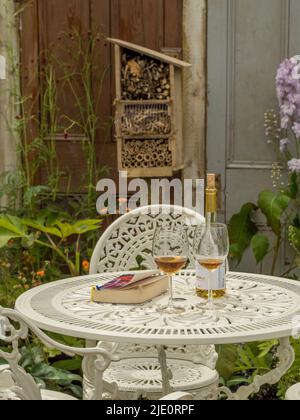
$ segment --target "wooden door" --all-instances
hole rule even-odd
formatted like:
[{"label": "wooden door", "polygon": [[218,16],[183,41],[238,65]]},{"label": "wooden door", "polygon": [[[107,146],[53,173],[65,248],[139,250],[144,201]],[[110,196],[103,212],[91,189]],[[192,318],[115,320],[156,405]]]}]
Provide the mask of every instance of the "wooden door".
[{"label": "wooden door", "polygon": [[[33,0],[22,14],[21,29],[21,39],[23,76],[22,80],[23,94],[32,99],[27,104],[27,110],[39,117],[40,86],[41,80],[40,74],[43,64],[40,59],[46,51],[50,49],[52,54],[58,57],[68,65],[69,55],[66,49],[74,50],[75,46],[72,37],[68,38],[69,28],[76,27],[85,40],[89,33],[101,34],[101,38],[98,42],[98,57],[92,77],[92,82],[94,86],[94,96],[97,96],[99,88],[99,74],[105,74],[102,85],[103,89],[101,100],[97,112],[102,124],[97,134],[96,143],[97,165],[106,165],[110,170],[110,177],[117,178],[117,152],[112,129],[113,103],[115,96],[115,88],[113,58],[113,51],[111,45],[106,42],[106,37],[112,37],[119,38],[158,50],[166,48],[180,50],[182,43],[182,0],[41,0]],[[57,136],[56,145],[60,161],[61,168],[72,174],[72,190],[76,191],[80,182],[80,178],[85,169],[86,162],[82,153],[82,146],[83,134],[78,130],[73,131],[66,137],[64,130],[70,124],[66,120]],[[73,99],[65,91],[59,95],[60,113],[74,119],[78,111]],[[36,137],[36,127],[34,123],[28,129],[30,141]],[[42,181],[46,174],[41,173],[38,182]],[[63,54],[61,48],[62,44],[65,50]]]},{"label": "wooden door", "polygon": [[[256,203],[259,192],[272,187],[271,174],[272,165],[277,159],[265,140],[264,127],[264,112],[268,109],[277,109],[275,78],[278,65],[285,58],[299,53],[299,36],[300,2],[296,0],[211,0],[207,3],[209,8],[208,31],[208,74],[209,82],[208,129],[208,169],[221,175],[222,185],[222,216],[226,221],[241,208],[242,204],[250,201]],[[259,270],[249,253],[238,270],[253,271]],[[278,272],[284,272],[284,250]],[[264,270],[270,273],[270,262],[267,261]]]}]

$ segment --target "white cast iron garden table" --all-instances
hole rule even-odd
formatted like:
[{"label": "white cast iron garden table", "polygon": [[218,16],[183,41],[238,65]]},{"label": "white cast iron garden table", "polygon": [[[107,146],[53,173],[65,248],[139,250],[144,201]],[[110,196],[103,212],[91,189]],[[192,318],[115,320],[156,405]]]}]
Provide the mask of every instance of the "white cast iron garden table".
[{"label": "white cast iron garden table", "polygon": [[166,360],[165,348],[173,346],[235,344],[273,339],[279,339],[277,368],[262,376],[257,376],[250,386],[240,387],[235,394],[223,387],[219,389],[230,399],[246,399],[263,385],[277,383],[293,364],[295,356],[289,338],[297,332],[297,327],[300,322],[300,282],[278,278],[251,274],[229,273],[227,281],[228,291],[225,297],[217,301],[218,309],[213,313],[206,308],[207,302],[197,297],[195,293],[195,271],[185,271],[174,278],[174,295],[183,299],[181,303],[187,310],[179,315],[166,315],[159,313],[159,307],[167,302],[165,295],[143,305],[117,305],[92,303],[90,299],[91,287],[107,281],[121,273],[98,274],[63,280],[38,287],[23,294],[16,302],[16,309],[44,330],[83,339],[89,342],[120,343],[132,343],[149,346],[157,346],[162,372],[164,391],[170,392],[170,374]]}]

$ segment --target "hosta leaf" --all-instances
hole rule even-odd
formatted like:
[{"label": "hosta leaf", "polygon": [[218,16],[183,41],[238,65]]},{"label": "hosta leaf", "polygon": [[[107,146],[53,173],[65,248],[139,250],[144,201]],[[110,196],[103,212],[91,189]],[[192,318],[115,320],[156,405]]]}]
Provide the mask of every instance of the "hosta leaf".
[{"label": "hosta leaf", "polygon": [[237,346],[233,345],[221,345],[223,346],[219,346],[218,351],[219,359],[218,357],[217,368],[218,373],[219,371],[220,376],[226,380],[230,378],[233,375],[238,355],[237,348]]},{"label": "hosta leaf", "polygon": [[82,378],[78,375],[75,375],[68,372],[57,369],[44,363],[40,363],[40,364],[35,365],[31,372],[34,377],[37,377],[43,380],[48,381],[53,381],[57,382],[63,386],[67,386],[73,382],[74,381],[78,382],[82,382]]},{"label": "hosta leaf", "polygon": [[81,400],[83,396],[83,391],[81,386],[72,384],[66,388],[71,391],[75,397],[76,398]]},{"label": "hosta leaf", "polygon": [[258,233],[252,238],[251,242],[252,248],[257,264],[261,263],[267,254],[269,250],[270,244],[268,237],[262,234]]},{"label": "hosta leaf", "polygon": [[52,366],[57,369],[68,371],[72,372],[77,371],[81,369],[82,361],[82,359],[80,358],[74,358],[72,359],[63,360],[53,363],[53,365]]},{"label": "hosta leaf", "polygon": [[31,347],[30,351],[33,361],[34,364],[38,364],[43,362],[45,357],[44,356],[43,352],[41,348],[37,346],[33,346],[35,347]]},{"label": "hosta leaf", "polygon": [[257,228],[255,224],[252,220],[252,214],[257,208],[254,204],[250,203],[246,203],[242,208],[239,213],[234,215],[231,219],[229,223],[229,233],[231,246],[230,250],[230,254],[232,258],[236,259],[239,264],[241,260],[245,251],[249,246],[251,242],[252,238],[257,232]]},{"label": "hosta leaf", "polygon": [[281,193],[277,194],[271,191],[264,191],[259,195],[259,199],[258,203],[260,208],[266,217],[268,225],[271,227],[273,231],[276,235],[280,235],[281,231],[281,219],[284,212],[289,205],[291,199],[286,195]]}]

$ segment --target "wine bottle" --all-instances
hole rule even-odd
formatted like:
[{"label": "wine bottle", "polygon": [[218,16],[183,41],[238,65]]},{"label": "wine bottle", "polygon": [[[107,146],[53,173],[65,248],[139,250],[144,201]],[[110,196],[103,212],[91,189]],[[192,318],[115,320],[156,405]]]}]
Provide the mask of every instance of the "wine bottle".
[{"label": "wine bottle", "polygon": [[[217,197],[216,178],[215,174],[208,174],[207,179],[207,184],[205,192],[205,211],[206,223],[208,227],[213,223],[217,222]],[[219,268],[212,273],[212,294],[214,299],[220,298],[224,296],[226,292],[226,283],[227,261],[225,261]],[[209,274],[207,270],[196,261],[196,291],[198,296],[204,298],[208,298],[209,290]]]}]

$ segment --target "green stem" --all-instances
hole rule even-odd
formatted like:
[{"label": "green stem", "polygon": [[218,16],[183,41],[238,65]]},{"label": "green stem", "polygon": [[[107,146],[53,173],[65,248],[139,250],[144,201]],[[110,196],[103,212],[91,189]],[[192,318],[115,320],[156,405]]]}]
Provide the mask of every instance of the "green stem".
[{"label": "green stem", "polygon": [[80,241],[81,237],[79,234],[76,244],[76,270],[78,274],[79,276],[80,274],[80,261],[81,257],[80,250]]},{"label": "green stem", "polygon": [[273,258],[271,273],[271,276],[274,276],[276,268],[277,262],[279,255],[280,248],[281,244],[281,235],[278,235]]},{"label": "green stem", "polygon": [[280,276],[283,277],[284,277],[291,273],[291,272],[297,268],[297,266],[293,266],[291,267],[285,272]]},{"label": "green stem", "polygon": [[35,241],[36,244],[46,247],[52,250],[58,254],[68,266],[70,271],[71,275],[76,276],[77,274],[76,268],[75,266],[67,257],[56,245],[51,238],[47,235],[48,241],[49,239],[50,244],[48,244],[42,241],[36,240]]},{"label": "green stem", "polygon": [[296,136],[296,141],[295,139],[296,145],[296,149],[297,157],[299,160],[300,155],[299,140]]}]

